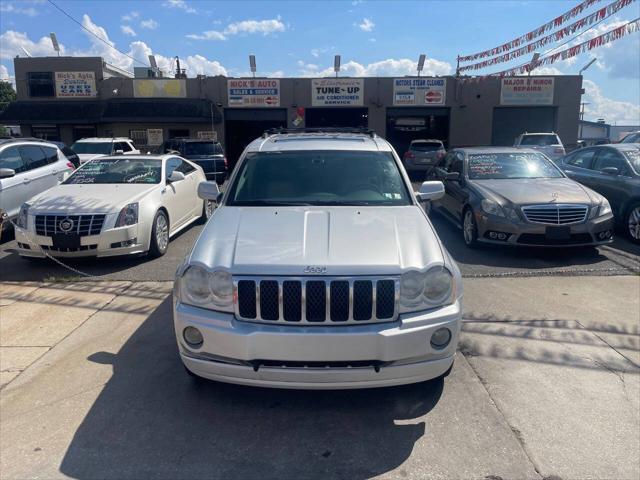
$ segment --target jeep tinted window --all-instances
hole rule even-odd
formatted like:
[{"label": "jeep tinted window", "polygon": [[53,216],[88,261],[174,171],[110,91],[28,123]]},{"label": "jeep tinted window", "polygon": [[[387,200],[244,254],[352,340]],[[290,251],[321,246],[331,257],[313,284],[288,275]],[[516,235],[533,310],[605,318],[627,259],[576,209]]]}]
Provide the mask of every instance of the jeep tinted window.
[{"label": "jeep tinted window", "polygon": [[229,196],[229,205],[250,205],[254,206],[271,205],[411,205],[411,197],[391,154],[387,152],[353,151],[288,151],[286,152],[264,152],[248,154],[242,163]]}]

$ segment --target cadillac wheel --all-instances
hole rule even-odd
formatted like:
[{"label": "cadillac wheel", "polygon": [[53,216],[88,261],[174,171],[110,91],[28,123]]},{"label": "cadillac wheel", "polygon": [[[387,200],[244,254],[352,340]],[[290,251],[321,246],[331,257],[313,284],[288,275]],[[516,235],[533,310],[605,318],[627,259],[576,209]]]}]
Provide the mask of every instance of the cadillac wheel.
[{"label": "cadillac wheel", "polygon": [[635,242],[640,242],[640,204],[635,204],[630,208],[627,216],[628,232],[629,237]]},{"label": "cadillac wheel", "polygon": [[169,230],[168,221],[165,213],[162,210],[158,211],[154,220],[150,250],[151,255],[158,257],[165,254],[169,243]]}]

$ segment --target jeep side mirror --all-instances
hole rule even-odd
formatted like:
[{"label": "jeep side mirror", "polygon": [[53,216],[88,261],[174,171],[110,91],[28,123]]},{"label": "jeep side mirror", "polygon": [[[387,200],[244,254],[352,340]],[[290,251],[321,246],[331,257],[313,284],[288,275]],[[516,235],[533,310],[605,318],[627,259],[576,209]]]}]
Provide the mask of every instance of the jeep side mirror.
[{"label": "jeep side mirror", "polygon": [[14,177],[16,173],[14,169],[6,168],[0,168],[0,179]]},{"label": "jeep side mirror", "polygon": [[204,181],[199,183],[198,188],[198,197],[204,200],[214,201],[218,202],[218,197],[221,193],[218,185],[215,181]]},{"label": "jeep side mirror", "polygon": [[443,197],[445,192],[444,185],[441,181],[427,181],[423,182],[419,190],[416,194],[417,199],[421,202],[432,201],[437,200]]}]

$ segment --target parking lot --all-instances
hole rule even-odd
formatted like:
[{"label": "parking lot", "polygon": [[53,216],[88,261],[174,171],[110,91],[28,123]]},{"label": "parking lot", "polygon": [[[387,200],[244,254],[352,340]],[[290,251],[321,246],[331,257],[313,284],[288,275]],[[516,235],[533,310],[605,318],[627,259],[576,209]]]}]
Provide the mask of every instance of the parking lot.
[{"label": "parking lot", "polygon": [[115,478],[411,478],[473,478],[496,479],[549,478],[638,478],[640,467],[636,454],[640,445],[640,358],[638,248],[619,236],[612,245],[595,249],[544,250],[485,247],[473,250],[465,248],[460,231],[438,214],[431,215],[439,235],[463,271],[465,292],[464,328],[453,373],[444,380],[381,390],[320,392],[258,389],[213,383],[195,384],[182,370],[173,335],[170,292],[175,269],[203,227],[193,226],[174,239],[166,255],[158,259],[130,258],[66,262],[91,277],[72,272],[50,261],[23,261],[14,253],[10,237],[3,242],[0,253],[2,289],[2,470],[4,478]]}]

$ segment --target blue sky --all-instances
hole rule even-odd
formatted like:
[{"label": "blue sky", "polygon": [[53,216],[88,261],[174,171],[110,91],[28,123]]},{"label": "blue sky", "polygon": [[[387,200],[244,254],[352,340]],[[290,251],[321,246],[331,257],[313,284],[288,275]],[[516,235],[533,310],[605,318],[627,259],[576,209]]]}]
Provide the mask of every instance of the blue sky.
[{"label": "blue sky", "polygon": [[[361,76],[378,75],[390,76],[412,74],[419,53],[427,54],[426,74],[441,75],[454,73],[456,54],[467,54],[493,47],[527,32],[572,8],[579,1],[362,1],[356,0],[311,2],[295,1],[256,1],[248,2],[171,0],[121,1],[54,0],[56,4],[94,33],[129,55],[144,61],[149,53],[155,54],[162,69],[169,71],[172,67],[171,58],[178,54],[190,77],[200,73],[240,76],[248,74],[248,53],[256,54],[259,74],[269,76],[321,76],[331,70],[334,54],[341,54],[345,75]],[[66,55],[102,55],[107,61],[126,69],[132,69],[132,60],[93,37],[44,0],[0,0],[0,78],[12,80],[13,72],[12,57],[24,54],[23,47],[33,56],[52,54],[48,33],[54,30]],[[599,60],[585,74],[585,101],[589,102],[586,118],[603,118],[619,124],[640,123],[640,32],[579,57],[540,70],[539,74],[575,74],[593,56]],[[640,1],[636,1],[596,27],[599,33],[640,16]],[[514,65],[518,61],[477,72],[488,73]],[[613,0],[603,0],[582,16],[608,4]],[[594,30],[578,38],[583,41],[596,35]]]}]

